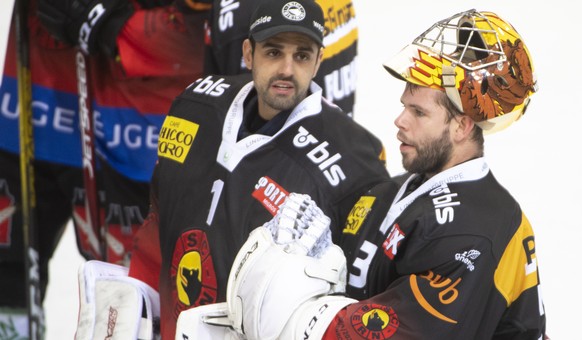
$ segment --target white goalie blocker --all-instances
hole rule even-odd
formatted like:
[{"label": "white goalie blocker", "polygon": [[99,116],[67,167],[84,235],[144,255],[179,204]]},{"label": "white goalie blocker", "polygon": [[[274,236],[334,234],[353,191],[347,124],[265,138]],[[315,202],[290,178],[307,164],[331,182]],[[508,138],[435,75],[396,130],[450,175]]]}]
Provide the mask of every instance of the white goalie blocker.
[{"label": "white goalie blocker", "polygon": [[307,195],[291,194],[273,219],[252,232],[238,253],[232,266],[227,287],[227,302],[199,307],[182,312],[179,317],[176,340],[199,339],[320,339],[337,313],[347,305],[357,301],[337,294],[345,292],[346,276],[346,261],[342,250],[331,242],[329,227],[330,221]]},{"label": "white goalie blocker", "polygon": [[125,267],[99,261],[88,261],[81,266],[78,275],[79,279],[80,303],[79,316],[75,338],[77,340],[103,339],[114,340],[151,340],[160,338],[159,331],[160,306],[158,292],[145,283],[127,276],[129,270]]}]

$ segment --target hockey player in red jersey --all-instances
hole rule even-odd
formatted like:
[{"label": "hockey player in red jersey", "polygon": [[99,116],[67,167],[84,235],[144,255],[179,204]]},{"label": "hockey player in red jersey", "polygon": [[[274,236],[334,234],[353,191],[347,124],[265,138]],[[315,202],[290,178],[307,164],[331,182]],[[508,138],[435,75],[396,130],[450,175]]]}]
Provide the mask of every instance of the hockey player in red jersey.
[{"label": "hockey player in red jersey", "polygon": [[[81,319],[77,334],[98,337],[107,335],[102,327],[109,316],[109,308],[94,310],[91,301],[106,301],[127,288],[159,303],[161,315],[160,324],[162,339],[173,339],[179,313],[195,306],[225,301],[228,275],[236,253],[254,227],[272,219],[290,192],[305,192],[314,198],[336,226],[340,226],[359,197],[375,184],[390,180],[383,160],[383,146],[378,139],[324,98],[320,87],[312,80],[318,71],[322,60],[324,24],[322,9],[313,0],[267,0],[258,5],[251,19],[250,31],[241,46],[245,63],[252,72],[235,76],[207,75],[195,81],[176,98],[160,131],[158,145],[159,159],[154,171],[150,214],[136,235],[128,277],[107,275],[108,289],[84,290],[82,296],[99,295],[94,298],[82,298]],[[145,306],[145,319],[140,299],[128,299],[117,319],[116,332],[131,328],[148,329],[156,312],[155,302]],[[90,263],[85,266],[81,282],[92,282],[93,272],[110,273],[103,264]],[[135,333],[114,333],[122,339],[133,339]],[[144,281],[159,293],[159,299],[149,289],[141,290]],[[331,232],[339,238],[341,228]],[[93,285],[81,283],[81,287],[89,288]]]},{"label": "hockey player in red jersey", "polygon": [[[182,14],[170,0],[114,0],[108,1],[74,0],[34,0],[30,2],[28,25],[34,123],[35,175],[38,227],[40,276],[43,296],[48,280],[48,263],[66,224],[73,218],[79,251],[87,259],[102,258],[96,237],[85,218],[85,198],[81,166],[81,138],[79,133],[78,96],[75,57],[79,32],[93,7],[104,6],[107,14],[95,22],[88,41],[91,96],[95,117],[95,132],[98,161],[98,188],[101,199],[101,216],[108,230],[108,261],[128,264],[133,234],[148,213],[149,182],[157,156],[158,133],[171,102],[192,80],[202,75],[203,59],[203,24],[206,12],[189,16],[188,27],[199,33],[188,32]],[[6,330],[5,337],[26,336],[25,285],[19,158],[18,109],[15,31],[11,29],[0,95],[3,110],[0,117],[0,208],[3,212],[0,227],[0,327]]]},{"label": "hockey player in red jersey", "polygon": [[[331,245],[322,225],[334,226],[309,198],[297,196],[271,221],[253,232],[237,256],[230,273],[226,303],[197,308],[181,313],[178,331],[187,336],[213,334],[223,339],[236,333],[243,338],[270,339],[544,339],[546,314],[541,297],[534,233],[529,221],[517,202],[495,179],[484,157],[484,134],[502,130],[522,116],[537,85],[531,56],[522,38],[508,22],[493,13],[468,10],[438,22],[385,64],[389,73],[406,84],[401,99],[403,110],[395,120],[404,168],[412,174],[396,193],[393,185],[379,184],[360,198],[347,219],[339,246]],[[346,296],[338,296],[345,289]]]}]

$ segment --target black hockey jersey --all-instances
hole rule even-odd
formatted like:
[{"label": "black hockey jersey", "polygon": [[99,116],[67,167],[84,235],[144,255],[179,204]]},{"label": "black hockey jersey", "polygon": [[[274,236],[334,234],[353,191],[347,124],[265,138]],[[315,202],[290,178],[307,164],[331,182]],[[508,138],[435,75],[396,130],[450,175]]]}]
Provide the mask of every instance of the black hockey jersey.
[{"label": "black hockey jersey", "polygon": [[[322,87],[324,97],[336,104],[349,116],[353,116],[356,85],[356,65],[358,34],[355,9],[351,0],[317,0],[316,2],[322,7],[325,21],[324,42],[325,49],[322,63],[314,81]],[[232,75],[247,71],[242,59],[242,42],[248,37],[250,17],[260,0],[214,0],[210,25],[208,35],[210,39],[205,60],[205,73],[212,74]]]},{"label": "black hockey jersey", "polygon": [[281,130],[272,136],[254,134],[237,141],[237,135],[243,119],[243,105],[247,97],[256,95],[248,74],[230,77],[209,76],[193,83],[175,100],[159,134],[159,161],[155,169],[152,187],[154,195],[152,211],[148,223],[157,225],[161,250],[161,269],[146,265],[136,268],[146,249],[139,249],[139,239],[144,240],[144,235],[138,235],[138,244],[132,259],[132,275],[138,278],[159,275],[159,289],[162,307],[162,322],[163,338],[173,339],[177,317],[182,310],[195,306],[224,301],[228,275],[235,256],[251,230],[270,220],[284,201],[288,193],[295,192],[309,194],[332,220],[332,225],[340,226],[334,233],[339,238],[343,222],[359,197],[375,184],[389,179],[384,163],[379,156],[384,154],[381,142],[358,124],[321,98],[321,88],[312,82],[310,95],[293,110]]},{"label": "black hockey jersey", "polygon": [[413,176],[403,185],[393,201],[396,190],[394,185],[380,185],[361,197],[349,217],[343,232],[342,248],[346,254],[349,274],[347,290],[349,296],[361,300],[340,312],[328,330],[325,339],[542,339],[545,331],[545,313],[539,290],[539,279],[533,229],[517,202],[494,178],[483,158],[479,158],[454,167],[435,176],[408,195],[403,195]]}]

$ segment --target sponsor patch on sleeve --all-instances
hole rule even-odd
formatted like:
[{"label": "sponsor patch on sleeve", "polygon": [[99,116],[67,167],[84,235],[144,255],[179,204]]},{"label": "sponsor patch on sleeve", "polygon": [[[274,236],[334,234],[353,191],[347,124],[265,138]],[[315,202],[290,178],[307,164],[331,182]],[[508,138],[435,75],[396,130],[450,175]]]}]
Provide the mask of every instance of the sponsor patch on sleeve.
[{"label": "sponsor patch on sleeve", "polygon": [[376,198],[371,196],[362,196],[359,200],[354,206],[350,212],[347,218],[346,224],[343,230],[343,233],[356,234],[365,220]]},{"label": "sponsor patch on sleeve", "polygon": [[159,133],[158,148],[158,156],[168,158],[178,162],[183,163],[195,139],[199,126],[198,124],[191,122],[187,120],[172,116],[167,116]]},{"label": "sponsor patch on sleeve", "polygon": [[284,202],[286,198],[289,194],[283,187],[267,176],[262,176],[259,180],[255,186],[255,190],[251,195],[262,204],[274,217],[279,209],[279,208]]}]

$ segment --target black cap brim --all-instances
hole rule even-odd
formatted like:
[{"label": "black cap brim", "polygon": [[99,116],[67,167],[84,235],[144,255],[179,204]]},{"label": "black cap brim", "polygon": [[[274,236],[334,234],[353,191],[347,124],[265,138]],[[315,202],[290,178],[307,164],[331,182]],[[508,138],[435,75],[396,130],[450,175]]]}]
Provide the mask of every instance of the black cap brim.
[{"label": "black cap brim", "polygon": [[268,28],[258,32],[252,33],[251,36],[256,42],[261,42],[271,37],[281,33],[288,32],[295,32],[305,34],[317,43],[321,48],[323,45],[323,41],[322,43],[321,37],[314,34],[312,30],[301,26],[295,25],[282,25],[274,27]]}]

